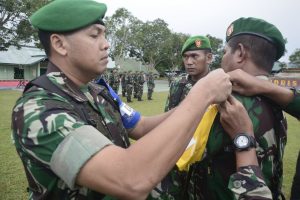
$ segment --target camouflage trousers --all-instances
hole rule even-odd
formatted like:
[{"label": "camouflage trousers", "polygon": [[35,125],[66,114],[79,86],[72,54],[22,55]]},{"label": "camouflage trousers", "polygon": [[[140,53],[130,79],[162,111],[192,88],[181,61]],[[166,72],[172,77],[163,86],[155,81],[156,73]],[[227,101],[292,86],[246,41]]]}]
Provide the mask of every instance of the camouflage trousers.
[{"label": "camouflage trousers", "polygon": [[131,84],[127,84],[126,89],[126,94],[127,92],[126,98],[127,96],[127,102],[131,102],[131,98],[133,89],[133,85]]}]

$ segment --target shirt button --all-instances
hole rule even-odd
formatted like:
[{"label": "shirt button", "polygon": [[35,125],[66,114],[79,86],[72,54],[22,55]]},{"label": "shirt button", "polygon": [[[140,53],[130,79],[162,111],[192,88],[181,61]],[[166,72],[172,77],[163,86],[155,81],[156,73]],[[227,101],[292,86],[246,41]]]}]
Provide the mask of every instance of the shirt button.
[{"label": "shirt button", "polygon": [[233,182],[233,186],[237,189],[241,187],[242,183],[241,185],[241,181],[237,180]]}]

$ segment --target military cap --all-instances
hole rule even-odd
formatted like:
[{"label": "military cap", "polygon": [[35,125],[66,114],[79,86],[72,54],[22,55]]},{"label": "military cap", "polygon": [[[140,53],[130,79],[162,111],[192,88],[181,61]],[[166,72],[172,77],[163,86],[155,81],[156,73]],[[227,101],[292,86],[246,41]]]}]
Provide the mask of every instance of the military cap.
[{"label": "military cap", "polygon": [[194,50],[211,50],[211,47],[210,42],[208,38],[204,36],[193,36],[189,38],[188,38],[184,44],[181,51],[181,55],[183,55],[184,52]]},{"label": "military cap", "polygon": [[277,52],[276,58],[277,60],[284,54],[285,48],[285,41],[280,31],[279,31],[277,27],[272,24],[261,19],[251,17],[247,18],[242,18],[238,19],[231,23],[231,24],[227,29],[226,36],[226,40],[227,42],[232,38],[236,36],[246,34],[250,35],[254,35],[265,39],[275,45]]},{"label": "military cap", "polygon": [[36,11],[30,18],[31,24],[36,28],[40,30],[52,32],[67,32],[76,30],[87,26],[96,22],[101,23],[107,9],[106,5],[92,0],[55,0],[50,3]]}]

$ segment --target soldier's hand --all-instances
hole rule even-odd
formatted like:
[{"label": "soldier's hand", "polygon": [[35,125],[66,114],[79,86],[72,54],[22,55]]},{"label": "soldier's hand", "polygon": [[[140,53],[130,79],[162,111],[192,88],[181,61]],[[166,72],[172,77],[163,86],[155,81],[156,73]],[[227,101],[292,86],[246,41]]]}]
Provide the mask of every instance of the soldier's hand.
[{"label": "soldier's hand", "polygon": [[239,133],[247,133],[251,135],[253,135],[253,127],[252,122],[246,110],[242,104],[235,98],[231,95],[230,95],[226,101],[218,105],[218,109],[220,113],[220,121],[223,127],[226,132],[232,139]]},{"label": "soldier's hand", "polygon": [[231,94],[232,88],[232,84],[231,84],[229,75],[225,73],[223,69],[216,69],[208,74],[206,77],[202,78],[207,88],[210,92],[210,95],[213,95],[213,102],[211,103],[219,103],[225,101],[230,94]]},{"label": "soldier's hand", "polygon": [[260,89],[264,84],[266,81],[267,80],[262,80],[247,73],[240,69],[237,69],[235,70],[227,73],[230,75],[230,79],[232,83],[232,90],[240,94],[247,96],[251,96],[259,94],[261,92]]}]

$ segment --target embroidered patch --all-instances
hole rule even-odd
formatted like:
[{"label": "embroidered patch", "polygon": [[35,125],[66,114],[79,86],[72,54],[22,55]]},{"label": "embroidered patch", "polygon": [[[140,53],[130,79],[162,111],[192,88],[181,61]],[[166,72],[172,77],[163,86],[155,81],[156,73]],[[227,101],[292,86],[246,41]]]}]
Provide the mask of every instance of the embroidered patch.
[{"label": "embroidered patch", "polygon": [[201,47],[201,42],[202,44],[201,40],[197,39],[196,41],[195,39],[195,44],[197,48]]},{"label": "embroidered patch", "polygon": [[233,32],[234,28],[233,24],[231,24],[228,28],[226,34],[228,38]]}]

